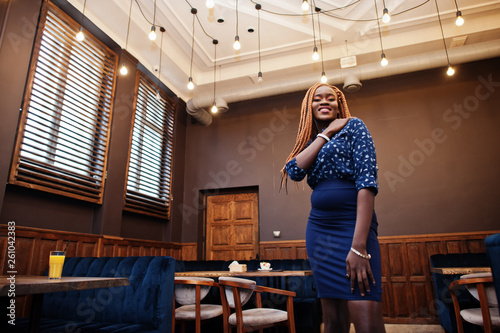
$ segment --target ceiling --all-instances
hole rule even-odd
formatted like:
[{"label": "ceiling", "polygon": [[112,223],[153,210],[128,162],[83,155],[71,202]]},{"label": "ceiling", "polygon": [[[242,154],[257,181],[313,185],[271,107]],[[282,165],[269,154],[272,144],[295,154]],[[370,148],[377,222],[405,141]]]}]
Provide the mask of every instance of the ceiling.
[{"label": "ceiling", "polygon": [[[437,0],[442,23],[441,31],[435,0],[315,0],[315,6],[321,9],[321,13],[303,15],[301,0],[261,0],[261,11],[255,9],[256,0],[215,0],[215,7],[208,10],[204,0],[156,0],[156,15],[155,0],[88,0],[85,6],[85,15],[123,48],[125,48],[147,68],[157,75],[160,68],[160,80],[177,95],[186,101],[194,98],[214,100],[214,74],[216,79],[216,94],[229,102],[306,89],[320,79],[323,68],[331,84],[342,85],[348,73],[355,74],[362,82],[369,79],[430,68],[442,67],[445,74],[447,62],[442,35],[443,31],[451,65],[465,62],[500,56],[500,1],[456,0]],[[196,87],[192,90],[186,88],[190,74],[193,28],[193,16],[191,6],[198,9],[194,26],[194,43],[192,67],[192,77]],[[158,28],[158,37],[155,42],[148,39],[154,16],[154,24],[166,28],[162,38]],[[381,17],[385,2],[392,19],[387,25],[380,21],[380,35],[376,15]],[[341,58],[356,56],[356,67],[341,68]],[[456,3],[466,23],[461,27],[455,26]],[[314,43],[322,54],[323,61],[312,61]],[[389,61],[385,68],[380,65],[381,45]],[[67,0],[79,10],[83,12],[84,0]],[[236,33],[240,36],[241,48],[238,52],[232,48]],[[259,55],[263,81],[258,83]],[[131,1],[132,5],[128,42],[127,34]],[[214,47],[213,39],[219,43]]]}]

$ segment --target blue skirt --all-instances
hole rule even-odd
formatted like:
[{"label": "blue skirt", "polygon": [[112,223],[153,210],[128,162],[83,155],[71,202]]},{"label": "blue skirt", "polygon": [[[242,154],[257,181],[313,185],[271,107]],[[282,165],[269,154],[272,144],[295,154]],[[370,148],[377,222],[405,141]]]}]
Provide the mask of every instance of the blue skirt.
[{"label": "blue skirt", "polygon": [[367,252],[371,254],[370,265],[376,282],[376,286],[370,285],[370,293],[366,292],[363,298],[356,283],[355,292],[351,294],[350,279],[346,278],[346,259],[351,247],[356,221],[357,197],[357,190],[353,182],[338,180],[327,180],[319,183],[314,189],[311,196],[311,210],[306,231],[306,247],[317,286],[319,298],[332,298],[350,300],[368,300],[381,301],[382,297],[380,248],[377,237],[377,219],[374,211],[367,241]]}]

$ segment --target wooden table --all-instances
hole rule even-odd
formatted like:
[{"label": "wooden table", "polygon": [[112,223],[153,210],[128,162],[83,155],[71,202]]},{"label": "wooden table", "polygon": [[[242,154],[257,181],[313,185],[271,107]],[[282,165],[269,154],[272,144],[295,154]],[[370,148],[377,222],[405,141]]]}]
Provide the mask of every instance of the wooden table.
[{"label": "wooden table", "polygon": [[474,273],[487,272],[491,272],[491,267],[433,267],[435,268],[431,268],[431,273],[434,273],[446,275],[458,275],[456,274],[462,275]]},{"label": "wooden table", "polygon": [[222,276],[237,277],[283,277],[304,276],[308,276],[312,275],[312,270],[258,270],[256,271],[239,272],[221,271],[196,271],[176,272],[175,275],[177,277],[202,277],[217,278]]},{"label": "wooden table", "polygon": [[12,297],[9,295],[13,292],[18,296],[33,295],[30,317],[30,332],[37,332],[39,324],[43,299],[43,295],[46,293],[78,290],[104,288],[123,286],[128,286],[129,282],[128,278],[113,278],[91,277],[63,277],[60,279],[50,279],[46,276],[15,276],[15,281],[11,286],[11,281],[8,280],[9,276],[0,276],[0,303],[3,308],[8,306]]}]

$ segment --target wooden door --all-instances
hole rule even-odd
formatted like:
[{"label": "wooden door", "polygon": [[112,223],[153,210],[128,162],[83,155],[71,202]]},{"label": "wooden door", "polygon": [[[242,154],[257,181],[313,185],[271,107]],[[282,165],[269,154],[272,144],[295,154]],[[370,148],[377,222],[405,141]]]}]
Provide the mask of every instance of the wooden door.
[{"label": "wooden door", "polygon": [[257,193],[240,193],[236,194],[227,194],[207,196],[206,221],[206,260],[244,260],[255,259],[258,253],[259,245],[258,202],[258,198]]}]

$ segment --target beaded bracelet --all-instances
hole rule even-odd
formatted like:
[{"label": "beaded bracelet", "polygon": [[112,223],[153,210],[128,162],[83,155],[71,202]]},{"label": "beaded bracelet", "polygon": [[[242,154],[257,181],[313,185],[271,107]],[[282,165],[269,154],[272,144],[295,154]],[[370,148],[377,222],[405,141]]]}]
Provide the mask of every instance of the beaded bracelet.
[{"label": "beaded bracelet", "polygon": [[350,250],[351,251],[357,255],[365,259],[369,260],[371,259],[371,255],[369,254],[365,255],[361,253],[355,249],[351,247]]},{"label": "beaded bracelet", "polygon": [[330,141],[330,138],[327,136],[321,133],[317,134],[317,137],[320,137],[324,139],[328,142]]}]

